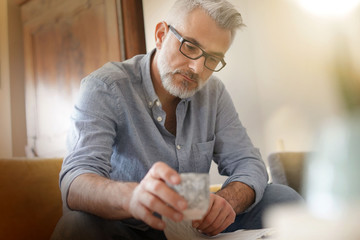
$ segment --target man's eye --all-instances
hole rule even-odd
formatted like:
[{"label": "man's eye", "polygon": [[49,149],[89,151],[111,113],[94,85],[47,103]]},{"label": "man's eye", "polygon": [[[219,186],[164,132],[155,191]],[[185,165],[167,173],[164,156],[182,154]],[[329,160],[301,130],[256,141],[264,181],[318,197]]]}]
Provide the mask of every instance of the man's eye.
[{"label": "man's eye", "polygon": [[220,62],[220,59],[215,57],[209,56],[207,60],[210,64],[211,63],[216,64]]},{"label": "man's eye", "polygon": [[198,47],[195,46],[195,45],[187,43],[184,43],[185,49],[190,52],[197,52],[198,51]]}]

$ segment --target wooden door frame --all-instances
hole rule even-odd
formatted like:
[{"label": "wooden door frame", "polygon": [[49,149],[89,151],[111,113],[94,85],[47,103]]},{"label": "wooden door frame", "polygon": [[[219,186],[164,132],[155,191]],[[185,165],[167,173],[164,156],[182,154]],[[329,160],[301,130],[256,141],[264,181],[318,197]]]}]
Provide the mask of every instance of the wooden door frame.
[{"label": "wooden door frame", "polygon": [[145,34],[144,24],[143,9],[142,0],[119,0],[121,5],[122,25],[122,36],[124,37],[123,46],[124,54],[123,59],[127,59],[132,57],[138,54],[146,53]]}]

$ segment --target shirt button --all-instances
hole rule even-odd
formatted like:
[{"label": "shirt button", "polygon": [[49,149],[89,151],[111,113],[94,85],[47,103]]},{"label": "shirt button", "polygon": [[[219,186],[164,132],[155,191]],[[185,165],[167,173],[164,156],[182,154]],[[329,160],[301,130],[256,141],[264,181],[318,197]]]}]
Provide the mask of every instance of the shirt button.
[{"label": "shirt button", "polygon": [[149,101],[151,102],[148,102],[149,107],[152,107],[153,103],[154,102]]},{"label": "shirt button", "polygon": [[162,117],[158,116],[160,117],[157,117],[157,121],[160,122],[162,121]]},{"label": "shirt button", "polygon": [[157,106],[160,106],[161,104],[159,100],[157,100],[156,103]]},{"label": "shirt button", "polygon": [[182,148],[180,147],[182,146],[178,145],[175,147],[179,150]]}]

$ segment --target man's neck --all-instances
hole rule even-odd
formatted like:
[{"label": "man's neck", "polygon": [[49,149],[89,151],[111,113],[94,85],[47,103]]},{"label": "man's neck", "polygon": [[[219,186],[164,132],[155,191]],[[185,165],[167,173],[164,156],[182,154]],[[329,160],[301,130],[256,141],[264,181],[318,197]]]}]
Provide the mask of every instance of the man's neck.
[{"label": "man's neck", "polygon": [[176,126],[177,128],[176,119],[176,108],[181,99],[170,94],[163,86],[161,79],[156,62],[156,51],[151,60],[151,66],[150,70],[151,74],[151,78],[153,83],[154,89],[162,105],[162,108],[166,113],[165,128],[171,133],[176,136]]}]

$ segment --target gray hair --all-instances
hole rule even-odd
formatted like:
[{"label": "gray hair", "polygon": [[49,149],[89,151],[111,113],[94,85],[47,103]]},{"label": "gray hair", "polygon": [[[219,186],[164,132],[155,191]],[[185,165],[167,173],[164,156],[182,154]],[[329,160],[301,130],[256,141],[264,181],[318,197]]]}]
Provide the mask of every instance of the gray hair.
[{"label": "gray hair", "polygon": [[235,8],[232,4],[225,0],[177,0],[172,7],[169,12],[166,22],[173,25],[181,24],[181,20],[185,18],[188,14],[194,10],[194,9],[199,8],[203,10],[216,22],[218,26],[224,29],[230,30],[231,32],[232,40],[235,36],[236,30],[244,26],[245,26],[242,19],[241,15]]}]

